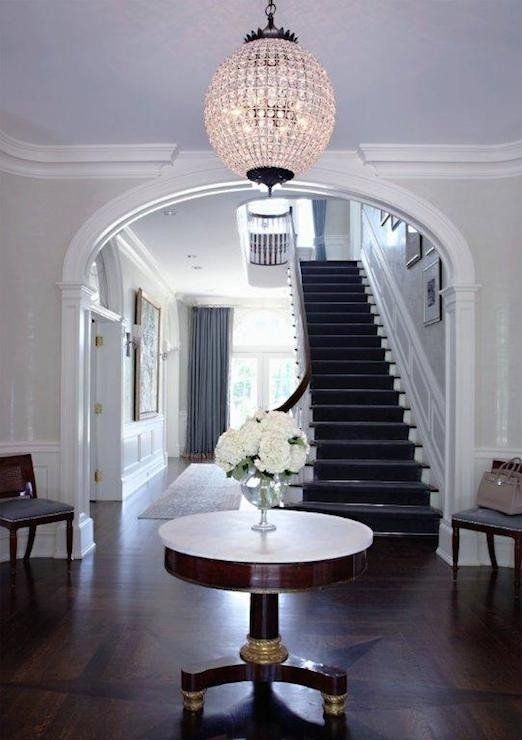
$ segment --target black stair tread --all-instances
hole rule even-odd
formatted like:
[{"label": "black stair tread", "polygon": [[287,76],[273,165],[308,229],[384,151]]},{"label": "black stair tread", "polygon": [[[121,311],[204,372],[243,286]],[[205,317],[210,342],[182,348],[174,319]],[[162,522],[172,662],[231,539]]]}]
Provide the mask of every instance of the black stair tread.
[{"label": "black stair tread", "polygon": [[[318,293],[327,292],[358,293],[369,295],[366,291],[367,285],[361,282],[360,283],[345,281],[329,281],[313,282],[313,280],[307,280],[302,283],[304,292],[320,292]],[[339,289],[331,292],[332,287],[333,288]]]},{"label": "black stair tread", "polygon": [[[328,426],[356,428],[367,427],[376,428],[402,428],[407,427],[411,429],[416,427],[416,425],[403,422],[370,421],[341,421],[335,420],[333,421],[314,421],[310,422],[309,426],[319,428]],[[389,409],[389,405],[383,408]]]},{"label": "black stair tread", "polygon": [[427,463],[413,460],[393,459],[363,459],[365,458],[351,460],[330,458],[308,463],[306,465],[337,466],[347,465],[356,466],[363,466],[367,465],[375,468],[382,467],[393,467],[402,466],[406,468],[417,467],[425,468],[426,469],[430,467]]},{"label": "black stair tread", "polygon": [[[311,348],[313,354],[314,352],[331,351],[337,351],[341,349],[346,350],[350,352],[376,352],[380,353],[388,351],[386,348],[370,346],[353,346],[341,348],[337,345],[333,346],[325,345],[320,345]],[[384,362],[394,362],[387,360],[377,360]],[[357,337],[361,337],[361,335],[354,335]],[[321,357],[316,359],[322,359]],[[363,359],[362,361],[367,361]]]},{"label": "black stair tread", "polygon": [[[351,373],[338,372],[340,370],[349,369],[354,366],[366,365],[372,372],[364,373],[355,373],[358,375],[366,374],[371,377],[380,373],[373,372],[380,369],[383,371],[379,374],[389,376],[389,371],[390,365],[395,364],[390,361],[383,360],[361,359],[332,359],[312,358],[312,368],[317,368],[318,374],[327,374],[346,375]],[[336,373],[328,373],[328,366],[335,366]],[[390,377],[399,377],[395,375]]]},{"label": "black stair tread", "polygon": [[297,485],[304,489],[307,488],[327,488],[343,489],[350,488],[373,489],[378,488],[395,490],[399,488],[411,490],[418,490],[434,492],[438,492],[438,488],[430,484],[419,481],[379,481],[352,479],[339,481],[335,480],[330,481],[326,480],[308,481]]},{"label": "black stair tread", "polygon": [[[326,326],[368,326],[368,324],[361,321],[333,321]],[[320,326],[324,328],[324,324],[319,321],[309,321],[307,326]],[[326,337],[330,337],[345,336],[342,334],[329,334],[326,332],[320,336]],[[372,328],[374,328],[377,326],[383,326],[383,324],[371,324]],[[350,336],[350,332],[346,332],[346,336]]]},{"label": "black stair tread", "polygon": [[[313,410],[314,408],[329,409],[339,409],[343,408],[348,409],[368,409],[369,407],[380,410],[388,410],[391,408],[399,408],[405,411],[412,410],[409,406],[394,405],[364,404],[330,404],[312,403],[309,408]],[[326,392],[330,389],[323,389],[323,392]],[[348,422],[339,422],[342,423],[350,423]],[[325,423],[332,423],[330,422],[322,422]]]},{"label": "black stair tread", "polygon": [[[335,295],[341,295],[348,299],[351,295],[361,297],[361,296],[370,297],[367,293],[357,291],[352,293],[348,290],[307,290],[305,284],[303,288],[305,303],[325,303]],[[369,303],[374,306],[377,304],[368,301],[354,300],[352,301],[348,300],[346,301],[334,301],[337,303]],[[311,298],[311,296],[324,296],[324,301],[319,301]]]},{"label": "black stair tread", "polygon": [[322,267],[323,266],[328,267],[337,265],[344,266],[357,266],[360,264],[360,260],[300,260],[300,264],[306,266]]},{"label": "black stair tread", "polygon": [[[384,377],[394,379],[400,379],[400,376],[387,373],[374,374],[366,373],[323,373],[313,373],[313,378],[328,378],[332,379],[341,378],[366,378],[370,381],[374,378],[382,379]],[[328,389],[338,391],[346,389],[337,388],[335,389]],[[369,385],[366,390],[374,390]],[[364,390],[359,388],[356,390]],[[390,389],[394,391],[398,389]]]},{"label": "black stair tread", "polygon": [[310,445],[315,446],[323,445],[324,446],[338,446],[342,445],[351,446],[358,446],[363,445],[374,446],[393,445],[405,447],[405,446],[414,447],[422,447],[421,443],[410,441],[412,440],[390,439],[351,439],[347,440],[329,439],[320,439],[316,438],[310,441]]},{"label": "black stair tread", "polygon": [[304,508],[311,505],[315,507],[320,506],[326,508],[342,508],[348,511],[379,515],[391,515],[424,517],[432,519],[440,519],[442,515],[440,511],[429,506],[408,505],[375,504],[320,502],[305,502],[292,505],[297,508]]},{"label": "black stair tread", "polygon": [[[335,308],[340,310],[332,311],[325,311],[325,313],[342,313],[342,306],[361,306],[359,305],[368,306],[368,301],[312,301],[308,304],[314,307],[314,311],[321,311],[317,306],[335,306]],[[376,306],[376,303],[370,303],[371,306]],[[305,304],[306,302],[306,295],[305,297]]]}]

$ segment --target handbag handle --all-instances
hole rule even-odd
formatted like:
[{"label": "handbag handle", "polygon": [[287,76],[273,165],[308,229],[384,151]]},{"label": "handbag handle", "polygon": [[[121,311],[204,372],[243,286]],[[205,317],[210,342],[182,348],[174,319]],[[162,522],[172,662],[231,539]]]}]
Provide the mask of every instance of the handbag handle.
[{"label": "handbag handle", "polygon": [[519,457],[514,457],[504,463],[498,468],[497,475],[497,481],[500,482],[501,477],[505,477],[508,481],[514,474],[521,472],[522,464],[522,459]]}]

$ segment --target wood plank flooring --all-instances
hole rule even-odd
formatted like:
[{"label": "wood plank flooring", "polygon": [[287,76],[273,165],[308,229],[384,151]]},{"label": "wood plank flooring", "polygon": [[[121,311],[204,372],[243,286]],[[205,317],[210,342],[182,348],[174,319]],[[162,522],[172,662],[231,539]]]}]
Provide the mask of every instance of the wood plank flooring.
[{"label": "wood plank flooring", "polygon": [[102,502],[93,505],[97,545],[96,554],[74,564],[68,581],[64,562],[35,558],[27,575],[20,564],[16,594],[10,592],[8,563],[0,565],[2,620],[1,651],[1,737],[10,740],[173,740],[179,738],[247,738],[264,739],[345,738],[355,740],[519,740],[522,736],[522,674],[520,610],[512,600],[511,570],[502,569],[494,580],[488,568],[462,568],[457,588],[453,588],[450,569],[437,558],[431,548],[419,542],[380,540],[370,550],[368,572],[355,584],[281,597],[281,631],[286,645],[295,654],[349,668],[349,698],[346,722],[323,723],[320,695],[311,690],[280,684],[271,692],[262,687],[254,694],[250,684],[238,684],[208,690],[204,716],[199,722],[183,716],[179,692],[181,666],[234,653],[243,641],[248,627],[248,595],[205,589],[178,581],[165,573],[157,530],[160,522],[136,518],[183,468],[183,463],[175,463],[123,505]]}]

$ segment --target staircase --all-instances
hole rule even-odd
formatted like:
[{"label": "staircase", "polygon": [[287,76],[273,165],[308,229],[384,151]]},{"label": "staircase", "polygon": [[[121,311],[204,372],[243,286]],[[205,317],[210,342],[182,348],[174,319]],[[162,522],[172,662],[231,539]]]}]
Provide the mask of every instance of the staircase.
[{"label": "staircase", "polygon": [[311,401],[316,458],[313,464],[313,479],[303,484],[303,501],[297,508],[345,516],[363,522],[380,535],[413,535],[437,536],[440,513],[430,506],[430,495],[435,489],[423,481],[426,465],[418,461],[420,445],[410,440],[414,426],[404,420],[409,410],[404,404],[404,394],[397,388],[398,380],[393,374],[382,343],[383,331],[366,292],[364,270],[354,261],[300,262],[312,362]]}]

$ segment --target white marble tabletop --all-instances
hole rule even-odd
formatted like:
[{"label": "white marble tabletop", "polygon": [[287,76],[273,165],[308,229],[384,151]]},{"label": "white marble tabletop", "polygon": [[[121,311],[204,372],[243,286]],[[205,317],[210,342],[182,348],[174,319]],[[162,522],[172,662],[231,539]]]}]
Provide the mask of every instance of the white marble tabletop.
[{"label": "white marble tabletop", "polygon": [[251,525],[257,522],[258,511],[225,511],[195,514],[168,521],[159,527],[159,535],[165,547],[186,554],[198,557],[225,561],[255,563],[304,563],[345,557],[367,549],[373,542],[373,531],[364,524],[348,519],[335,516],[314,513],[282,510],[269,510],[268,520],[278,526],[274,532],[262,533],[251,530]]}]

